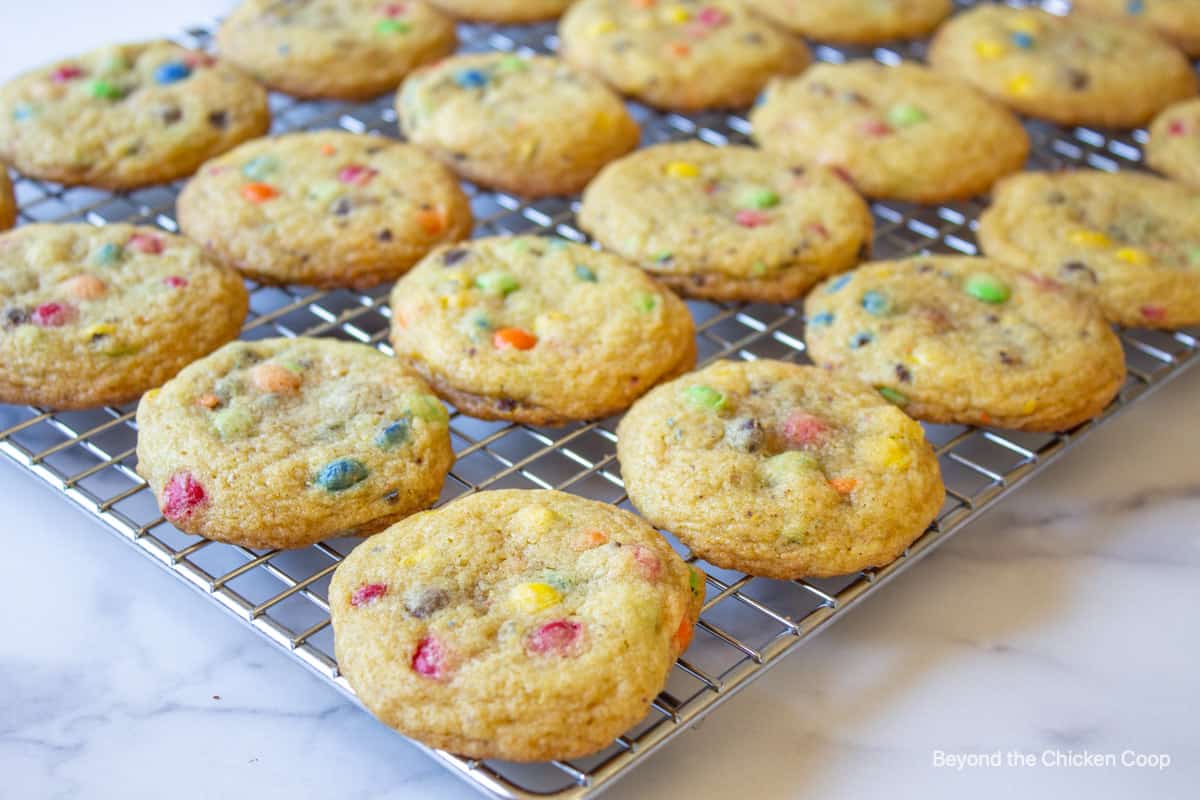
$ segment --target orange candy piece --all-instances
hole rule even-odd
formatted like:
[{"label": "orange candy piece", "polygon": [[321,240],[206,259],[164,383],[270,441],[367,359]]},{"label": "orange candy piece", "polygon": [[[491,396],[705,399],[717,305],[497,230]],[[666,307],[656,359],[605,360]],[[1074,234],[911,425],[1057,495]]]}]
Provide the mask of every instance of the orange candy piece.
[{"label": "orange candy piece", "polygon": [[667,47],[669,54],[676,57],[687,57],[690,53],[690,49],[689,45],[683,42],[672,42]]},{"label": "orange candy piece", "polygon": [[850,493],[857,487],[858,483],[857,479],[842,477],[828,479],[830,486],[841,495],[846,495]]},{"label": "orange candy piece", "polygon": [[493,334],[493,345],[498,349],[505,349],[528,350],[533,348],[538,341],[536,336],[519,328],[500,328]]},{"label": "orange candy piece", "polygon": [[263,363],[254,367],[251,371],[251,379],[255,387],[264,392],[275,394],[292,394],[298,391],[303,377],[280,365],[271,363]]},{"label": "orange candy piece", "polygon": [[243,186],[241,190],[242,196],[247,200],[253,203],[261,203],[266,202],[280,195],[277,189],[269,184],[263,183],[248,183]]},{"label": "orange candy piece", "polygon": [[443,232],[446,227],[446,220],[442,209],[432,208],[418,210],[416,217],[418,224],[427,235],[437,235]]},{"label": "orange candy piece", "polygon": [[602,545],[608,542],[608,537],[603,532],[596,530],[588,530],[582,532],[576,536],[573,542],[573,548],[578,551],[585,551]]},{"label": "orange candy piece", "polygon": [[685,614],[672,638],[673,643],[679,653],[685,651],[690,644],[694,633],[694,627],[686,614]]},{"label": "orange candy piece", "polygon": [[72,296],[79,300],[89,300],[96,299],[104,295],[107,290],[105,284],[97,277],[87,274],[81,274],[70,279],[65,283],[65,287]]},{"label": "orange candy piece", "polygon": [[200,396],[196,401],[198,405],[210,410],[216,408],[220,403],[219,397],[213,394],[209,393]]}]

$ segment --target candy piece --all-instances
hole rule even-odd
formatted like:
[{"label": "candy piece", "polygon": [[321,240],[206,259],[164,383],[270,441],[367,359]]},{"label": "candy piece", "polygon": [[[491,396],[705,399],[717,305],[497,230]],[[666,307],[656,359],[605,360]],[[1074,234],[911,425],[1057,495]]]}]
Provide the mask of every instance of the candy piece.
[{"label": "candy piece", "polygon": [[216,413],[212,419],[212,423],[221,439],[226,440],[242,438],[248,435],[253,428],[254,418],[248,410],[240,406],[230,406]]},{"label": "candy piece", "polygon": [[735,221],[741,226],[749,228],[754,228],[769,224],[771,220],[770,216],[760,211],[743,209],[736,212],[734,216]]},{"label": "candy piece", "polygon": [[575,275],[581,280],[586,282],[595,283],[598,281],[596,273],[590,268],[584,265],[576,265],[574,269]]},{"label": "candy piece", "polygon": [[779,204],[780,200],[779,194],[768,188],[754,187],[745,190],[738,195],[737,204],[743,208],[752,209],[764,209],[773,207]]},{"label": "candy piece", "polygon": [[445,407],[435,396],[427,394],[413,394],[406,397],[406,405],[411,415],[426,422],[437,424],[447,424],[449,415]]},{"label": "candy piece", "polygon": [[667,164],[666,169],[666,174],[671,177],[676,178],[694,178],[699,176],[699,168],[696,164],[689,162],[675,161]]},{"label": "candy piece", "polygon": [[393,19],[386,19],[375,22],[374,28],[375,32],[383,35],[403,33],[409,33],[412,29],[412,25],[405,21]]},{"label": "candy piece", "polygon": [[457,248],[446,251],[443,255],[443,267],[452,267],[466,258],[471,254],[468,250],[460,248]]},{"label": "candy piece", "polygon": [[699,408],[715,411],[724,407],[726,403],[726,398],[724,394],[714,388],[704,385],[694,385],[683,390],[683,397],[693,405]]},{"label": "candy piece", "polygon": [[995,60],[1000,58],[1005,55],[1006,49],[1003,44],[994,40],[978,40],[973,45],[974,52],[982,60]]},{"label": "candy piece", "polygon": [[560,603],[562,599],[562,594],[549,584],[537,582],[527,582],[515,585],[509,594],[509,602],[520,612],[531,615]]},{"label": "candy piece", "polygon": [[875,316],[884,316],[890,313],[892,309],[891,303],[885,295],[878,291],[874,290],[869,290],[863,294],[861,302],[863,308],[869,313]]},{"label": "candy piece", "polygon": [[484,273],[476,277],[475,282],[476,287],[487,293],[505,296],[521,287],[519,283],[510,273],[497,270]]},{"label": "candy piece", "polygon": [[447,669],[447,655],[443,646],[434,636],[426,636],[420,640],[414,653],[411,664],[413,670],[419,674],[434,680],[441,680],[446,677]]},{"label": "candy piece", "polygon": [[890,108],[887,115],[888,122],[895,127],[906,127],[926,121],[929,117],[926,113],[915,105],[907,104],[899,104]]},{"label": "candy piece", "polygon": [[62,83],[82,77],[85,73],[83,69],[75,65],[64,65],[55,69],[51,74],[52,81],[56,83]]},{"label": "candy piece", "polygon": [[221,404],[221,400],[216,394],[207,393],[197,398],[196,403],[201,406],[210,410],[214,409]]},{"label": "candy piece", "polygon": [[163,514],[169,521],[176,522],[181,521],[189,517],[201,506],[206,502],[207,496],[203,487],[190,472],[180,472],[173,475],[163,488],[161,500],[161,509]]},{"label": "candy piece", "polygon": [[378,174],[378,170],[372,168],[364,165],[356,164],[350,164],[339,170],[337,177],[341,182],[361,187],[366,186]]},{"label": "candy piece", "polygon": [[1011,291],[1008,285],[994,276],[984,273],[977,273],[968,277],[964,288],[969,295],[983,302],[991,304],[998,304],[1006,302],[1011,297]]},{"label": "candy piece", "polygon": [[265,180],[279,169],[280,161],[276,156],[269,154],[263,154],[250,159],[241,169],[242,175],[253,181],[260,182]]},{"label": "candy piece", "polygon": [[372,604],[385,595],[387,591],[387,584],[373,583],[371,584],[365,584],[355,589],[350,598],[350,602],[353,607],[360,607]]},{"label": "candy piece", "polygon": [[518,328],[500,328],[493,335],[493,346],[498,349],[530,350],[537,344],[537,337],[530,333]]},{"label": "candy piece", "polygon": [[401,418],[385,426],[377,435],[375,439],[375,444],[386,451],[404,444],[409,441],[411,434],[411,422],[405,418]]},{"label": "candy piece", "polygon": [[64,283],[64,288],[74,297],[79,300],[91,300],[96,299],[104,295],[107,289],[103,281],[90,274],[81,274],[70,279]]},{"label": "candy piece", "polygon": [[444,231],[446,227],[446,218],[444,213],[441,209],[435,208],[426,208],[418,211],[416,215],[416,219],[418,224],[427,235],[434,236],[438,235]]},{"label": "candy piece", "polygon": [[185,288],[189,283],[187,279],[181,276],[172,275],[163,279],[163,283],[170,288],[178,289]]},{"label": "candy piece", "polygon": [[851,281],[852,277],[851,273],[846,273],[836,278],[826,289],[826,293],[831,294],[836,292],[842,289]]},{"label": "candy piece", "polygon": [[[896,470],[904,470],[911,466],[912,460],[912,451],[906,444],[894,437],[889,437],[874,453],[875,458],[882,466]],[[988,420],[984,418],[985,425]]]},{"label": "candy piece", "polygon": [[1144,250],[1126,247],[1116,250],[1114,255],[1117,259],[1130,264],[1141,266],[1148,265],[1152,259]]},{"label": "candy piece", "polygon": [[583,627],[581,623],[568,620],[555,620],[541,626],[529,634],[526,640],[526,646],[529,651],[536,654],[572,655],[579,649],[583,634]]},{"label": "candy piece", "polygon": [[244,198],[252,203],[259,204],[272,200],[279,195],[279,191],[273,186],[267,183],[255,182],[242,185],[241,193]]},{"label": "candy piece", "polygon": [[1167,312],[1165,307],[1153,305],[1147,305],[1141,307],[1140,311],[1142,316],[1146,319],[1152,321],[1161,321],[1165,319]]},{"label": "candy piece", "polygon": [[1023,95],[1028,93],[1033,87],[1033,80],[1031,76],[1023,73],[1019,73],[1012,76],[1006,81],[1005,86],[1007,92],[1014,95]]},{"label": "candy piece", "polygon": [[463,88],[480,88],[485,86],[488,82],[488,76],[483,72],[477,69],[467,69],[457,72],[454,76],[454,80],[457,85]]},{"label": "candy piece", "polygon": [[450,596],[448,592],[440,588],[427,588],[408,593],[405,598],[405,608],[414,618],[425,619],[448,605]]},{"label": "candy piece", "polygon": [[855,478],[839,477],[829,479],[830,488],[842,495],[848,495],[857,487],[858,482]]},{"label": "candy piece", "polygon": [[889,387],[883,386],[876,389],[882,397],[888,401],[898,406],[904,406],[908,404],[909,400],[906,395],[896,390]]},{"label": "candy piece", "polygon": [[154,255],[163,253],[164,248],[164,244],[162,239],[154,235],[141,233],[136,233],[131,235],[127,243],[128,247],[141,254]]},{"label": "candy piece", "polygon": [[849,342],[850,349],[858,349],[871,343],[874,339],[874,335],[866,331],[854,333]]},{"label": "candy piece", "polygon": [[175,83],[183,80],[187,78],[191,75],[191,68],[185,63],[178,61],[163,63],[154,71],[154,80],[161,85],[165,85]]},{"label": "candy piece", "polygon": [[572,544],[573,549],[577,551],[585,551],[602,545],[608,543],[608,536],[599,530],[588,530],[580,533],[573,539]]},{"label": "candy piece", "polygon": [[682,653],[689,646],[693,636],[694,630],[694,626],[686,615],[680,621],[679,625],[674,633],[672,637],[672,644],[676,652]]},{"label": "candy piece", "polygon": [[588,34],[592,36],[598,36],[613,32],[618,28],[614,21],[606,19],[602,19],[592,24],[588,30]]},{"label": "candy piece", "polygon": [[1126,7],[1127,13],[1131,15],[1138,15],[1144,12],[1145,5],[1143,0],[1128,0]]},{"label": "candy piece", "polygon": [[860,132],[867,136],[876,137],[881,137],[889,135],[894,132],[892,128],[888,123],[881,120],[873,119],[869,119],[861,122],[858,127]]},{"label": "candy piece", "polygon": [[108,323],[98,323],[89,326],[83,331],[80,338],[86,343],[93,343],[112,336],[116,333],[116,326]]},{"label": "candy piece", "polygon": [[1034,45],[1035,41],[1033,36],[1029,33],[1024,31],[1014,31],[1010,37],[1013,44],[1020,49],[1031,49]]},{"label": "candy piece", "polygon": [[1071,232],[1068,236],[1068,241],[1072,244],[1096,248],[1103,248],[1111,245],[1111,239],[1104,232],[1084,229],[1080,229]]},{"label": "candy piece", "polygon": [[787,418],[782,427],[782,433],[789,443],[797,447],[813,448],[821,446],[826,440],[830,430],[830,425],[817,416],[797,408]]},{"label": "candy piece", "polygon": [[797,450],[792,450],[778,454],[767,459],[762,463],[762,468],[771,482],[784,482],[795,476],[818,470],[820,466],[818,460],[809,453]]},{"label": "candy piece", "polygon": [[662,570],[661,561],[653,551],[643,545],[632,545],[631,550],[640,575],[645,579],[651,581],[656,580],[661,576]]},{"label": "candy piece", "polygon": [[730,21],[730,16],[724,11],[714,6],[707,6],[698,11],[696,16],[696,20],[705,26],[711,28],[720,27],[726,24]]},{"label": "candy piece", "polygon": [[298,391],[302,382],[302,376],[277,363],[266,362],[257,365],[252,369],[250,375],[253,385],[261,391],[273,394],[292,395]]},{"label": "candy piece", "polygon": [[1168,134],[1172,136],[1181,136],[1186,134],[1186,123],[1182,120],[1177,119],[1169,121],[1167,129]]},{"label": "candy piece", "polygon": [[106,266],[114,264],[121,259],[123,252],[121,246],[114,243],[105,243],[98,248],[94,257],[94,260],[97,264]]},{"label": "candy piece", "polygon": [[120,100],[124,95],[124,90],[117,85],[109,81],[101,79],[91,81],[88,85],[87,90],[90,95],[98,99],[113,100]]},{"label": "candy piece", "polygon": [[528,62],[523,58],[517,55],[510,54],[503,56],[496,64],[498,70],[505,72],[518,72],[528,70]]},{"label": "candy piece", "polygon": [[672,56],[681,58],[690,55],[690,47],[687,43],[681,42],[670,42],[667,46],[667,52]]},{"label": "candy piece", "polygon": [[78,313],[76,308],[68,302],[49,302],[37,306],[29,317],[36,326],[47,328],[54,328],[63,326],[77,319]]},{"label": "candy piece", "polygon": [[659,300],[658,295],[648,292],[639,292],[635,298],[635,307],[640,311],[644,313],[648,313],[653,311],[657,308]]},{"label": "candy piece", "polygon": [[313,482],[319,487],[331,492],[345,491],[366,479],[369,473],[365,465],[355,459],[344,458],[328,463],[317,475]]},{"label": "candy piece", "polygon": [[10,307],[3,310],[2,317],[5,329],[19,326],[29,322],[29,314],[25,309],[16,307]]},{"label": "candy piece", "polygon": [[694,596],[700,596],[704,588],[704,580],[699,570],[688,564],[689,576],[689,589]]}]

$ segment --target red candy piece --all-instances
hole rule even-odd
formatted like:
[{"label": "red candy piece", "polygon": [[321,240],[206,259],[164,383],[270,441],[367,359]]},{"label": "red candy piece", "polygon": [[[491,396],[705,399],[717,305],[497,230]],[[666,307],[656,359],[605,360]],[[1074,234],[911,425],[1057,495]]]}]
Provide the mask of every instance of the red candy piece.
[{"label": "red candy piece", "polygon": [[581,623],[565,620],[556,620],[545,624],[529,634],[526,640],[526,646],[529,651],[538,654],[554,654],[562,656],[570,655],[573,651],[577,650],[583,633],[583,627]]},{"label": "red candy piece", "polygon": [[338,173],[338,179],[344,183],[351,184],[362,187],[367,185],[378,174],[378,170],[363,165],[355,164],[351,164],[342,168]]},{"label": "red candy piece", "polygon": [[444,648],[438,640],[431,636],[427,636],[421,639],[413,656],[411,664],[412,669],[419,674],[435,680],[442,680],[446,675],[446,653]]},{"label": "red candy piece", "polygon": [[163,283],[169,287],[174,288],[185,288],[188,284],[188,280],[181,276],[169,276],[163,279]]},{"label": "red candy piece", "polygon": [[829,239],[829,231],[821,222],[814,222],[806,225],[805,230],[823,239]]},{"label": "red candy piece", "polygon": [[1172,120],[1168,125],[1167,131],[1170,136],[1183,136],[1186,132],[1186,126],[1183,120]]},{"label": "red candy piece", "polygon": [[866,135],[876,137],[882,137],[890,134],[894,131],[887,123],[880,120],[872,120],[864,120],[859,126],[860,132]]},{"label": "red candy piece", "polygon": [[696,18],[698,22],[708,27],[719,27],[728,23],[730,19],[729,15],[721,9],[712,6],[708,6],[700,10],[697,14]]},{"label": "red candy piece", "polygon": [[358,607],[371,604],[386,594],[388,587],[384,584],[366,584],[361,586],[353,592],[351,597],[350,602],[353,607]]},{"label": "red candy piece", "polygon": [[59,67],[52,72],[51,79],[56,83],[62,83],[82,77],[85,74],[83,69],[74,65],[65,65]]},{"label": "red candy piece", "polygon": [[63,302],[50,302],[39,305],[35,308],[31,316],[32,323],[40,327],[60,327],[73,321],[77,316],[77,310],[73,305]]},{"label": "red candy piece", "polygon": [[1063,284],[1049,277],[1034,273],[1021,273],[1021,276],[1042,290],[1049,291],[1057,291],[1063,289]]},{"label": "red candy piece", "polygon": [[754,210],[739,210],[734,217],[735,221],[741,226],[749,228],[754,228],[765,225],[770,223],[771,219],[768,215],[762,212]]},{"label": "red candy piece", "polygon": [[1142,316],[1146,319],[1152,321],[1161,321],[1165,319],[1167,311],[1165,307],[1159,306],[1153,306],[1147,305],[1140,309]]},{"label": "red candy piece", "polygon": [[162,492],[161,507],[163,515],[172,522],[177,522],[187,518],[200,506],[206,502],[207,496],[203,487],[189,472],[181,472],[172,476],[167,483]]},{"label": "red candy piece", "polygon": [[147,254],[159,254],[163,252],[164,246],[163,241],[159,238],[149,234],[135,233],[130,238],[127,243],[129,247],[140,253]]},{"label": "red candy piece", "polygon": [[404,3],[388,3],[383,6],[382,11],[384,15],[390,18],[394,18],[404,14],[406,9]]},{"label": "red candy piece", "polygon": [[829,426],[825,421],[814,415],[801,410],[795,410],[788,416],[783,426],[783,435],[793,445],[806,448],[817,447],[823,443],[829,431]]},{"label": "red candy piece", "polygon": [[646,580],[655,580],[660,576],[662,569],[660,560],[650,549],[640,545],[633,545],[632,549],[634,557],[638,565],[639,571]]}]

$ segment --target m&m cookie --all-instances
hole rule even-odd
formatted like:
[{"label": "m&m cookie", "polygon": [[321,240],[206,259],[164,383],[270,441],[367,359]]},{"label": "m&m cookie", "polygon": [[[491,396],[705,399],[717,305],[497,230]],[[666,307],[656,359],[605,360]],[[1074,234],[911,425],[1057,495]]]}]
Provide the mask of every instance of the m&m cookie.
[{"label": "m&m cookie", "polygon": [[1200,99],[1191,99],[1171,105],[1157,116],[1149,126],[1149,137],[1144,146],[1144,155],[1146,164],[1164,175],[1200,189]]},{"label": "m&m cookie", "polygon": [[746,0],[748,5],[789,29],[814,40],[851,44],[874,44],[899,39],[919,37],[933,30],[953,9],[952,0],[819,0]]},{"label": "m&m cookie", "polygon": [[1170,41],[1192,57],[1200,56],[1200,3],[1195,0],[1072,0],[1072,7],[1075,11],[1104,16],[1123,24],[1143,26]]},{"label": "m&m cookie", "polygon": [[573,0],[429,0],[433,5],[460,19],[506,23],[521,23],[552,19],[562,14]]}]

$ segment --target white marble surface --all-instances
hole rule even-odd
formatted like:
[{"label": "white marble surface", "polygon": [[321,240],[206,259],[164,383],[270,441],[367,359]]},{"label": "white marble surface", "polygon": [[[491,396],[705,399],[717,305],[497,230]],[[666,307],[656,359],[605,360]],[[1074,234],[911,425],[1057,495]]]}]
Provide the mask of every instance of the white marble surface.
[{"label": "white marble surface", "polygon": [[[1104,429],[1020,492],[613,788],[607,797],[783,797],[1062,798],[1195,797],[1200,781],[1200,739],[1193,716],[1200,693],[1196,612],[1200,607],[1200,430],[1195,410],[1200,384],[1199,369]],[[364,798],[449,798],[467,793],[457,780],[258,637],[8,463],[0,463],[0,506],[5,516],[0,598],[5,631],[0,651],[0,798]],[[109,39],[163,32],[222,8],[222,0],[175,3],[124,2],[117,20],[109,4],[61,0],[43,17],[33,3],[5,9],[0,77],[37,61],[44,47],[66,52]],[[934,767],[934,753],[1011,751],[1042,759],[1045,752],[1169,754],[1169,767]]]}]

